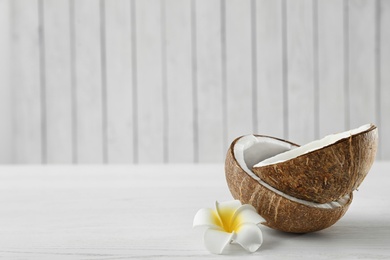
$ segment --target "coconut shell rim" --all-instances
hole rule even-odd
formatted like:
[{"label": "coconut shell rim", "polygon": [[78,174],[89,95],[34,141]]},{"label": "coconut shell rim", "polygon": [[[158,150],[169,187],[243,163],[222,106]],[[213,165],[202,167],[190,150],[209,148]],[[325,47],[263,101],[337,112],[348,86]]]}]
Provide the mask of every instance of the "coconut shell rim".
[{"label": "coconut shell rim", "polygon": [[[234,197],[231,185],[235,185],[229,182],[229,178],[228,175],[233,174],[241,174],[244,176],[241,178],[248,178],[256,183],[256,185],[260,185],[264,189],[280,197],[284,202],[289,204],[295,207],[301,207],[306,208],[311,211],[313,210],[327,214],[331,214],[335,213],[337,217],[331,221],[326,225],[321,227],[317,226],[310,226],[291,229],[284,224],[280,223],[280,225],[271,221],[270,223],[266,217],[265,220],[262,224],[279,231],[293,233],[302,233],[315,232],[323,229],[328,228],[333,225],[340,220],[347,211],[352,202],[353,198],[353,194],[352,191],[349,195],[349,197],[345,203],[334,208],[320,208],[307,205],[303,204],[298,201],[295,201],[276,193],[265,186],[243,169],[237,160],[234,154],[234,147],[237,141],[243,137],[237,137],[231,144],[228,150],[228,154],[226,159],[230,158],[231,162],[233,166],[239,168],[238,172],[233,169],[229,170],[225,169],[225,173],[227,180],[228,187]],[[225,160],[225,167],[227,167],[227,162],[229,161]],[[241,197],[235,198],[241,200]],[[255,207],[258,212],[259,208]]]},{"label": "coconut shell rim", "polygon": [[[281,164],[286,162],[291,161],[304,156],[308,156],[314,153],[334,145],[347,141],[351,138],[353,138],[367,133],[373,131],[377,129],[377,126],[373,124],[369,124],[371,125],[368,129],[358,133],[343,138],[337,141],[317,149],[315,149],[309,152],[304,153],[295,157],[291,158],[287,160],[277,162],[265,165],[255,167],[254,165],[253,168],[259,168],[272,165],[276,165]],[[291,144],[294,144],[293,142],[288,141],[278,138],[270,136],[264,136],[266,137],[270,137],[281,141],[285,141]],[[300,145],[295,144],[298,147],[300,147]],[[263,135],[258,135],[261,136]]]},{"label": "coconut shell rim", "polygon": [[[234,139],[232,143],[230,145],[228,149],[228,153],[231,153],[231,157],[234,159],[235,163],[241,170],[244,173],[250,178],[257,182],[260,185],[271,192],[275,193],[276,195],[280,196],[289,201],[296,204],[305,206],[311,208],[315,208],[323,210],[332,210],[332,208],[327,208],[315,207],[301,203],[302,202],[292,200],[282,195],[276,193],[261,183],[256,179],[245,171],[241,166],[237,160],[234,153],[234,148],[239,139],[240,139],[246,136],[245,134]],[[290,196],[298,200],[301,200],[309,203],[322,204],[328,204],[326,203],[320,203],[302,199],[289,195],[278,189],[272,186],[258,176],[254,173],[253,170],[248,168],[257,178],[268,185],[282,193],[288,196]],[[277,140],[286,142],[291,144],[296,145],[299,147],[299,145],[293,143],[289,141],[288,141],[275,137],[264,135],[253,134],[253,136],[262,137],[266,137]],[[352,192],[344,195],[345,196],[349,196],[348,200],[344,205],[340,205],[335,208],[340,208],[345,206],[346,205],[351,203],[353,197]]]}]

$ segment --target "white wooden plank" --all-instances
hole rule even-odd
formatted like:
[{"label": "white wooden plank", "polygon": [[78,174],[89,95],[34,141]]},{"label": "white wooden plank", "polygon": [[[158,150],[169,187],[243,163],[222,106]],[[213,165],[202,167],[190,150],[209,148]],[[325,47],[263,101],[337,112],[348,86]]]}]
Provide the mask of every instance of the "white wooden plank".
[{"label": "white wooden plank", "polygon": [[383,160],[390,160],[390,91],[390,25],[390,1],[380,1],[380,21],[379,19],[380,27],[379,35],[380,43],[379,41],[380,50],[379,63],[380,75],[379,79],[380,93],[380,118],[377,119],[380,124],[379,134],[380,140],[379,138],[380,158]]},{"label": "white wooden plank", "polygon": [[77,101],[77,118],[76,122],[78,163],[98,163],[103,162],[103,136],[102,113],[102,94],[101,71],[100,27],[100,17],[99,2],[92,0],[83,0],[79,1],[74,1],[75,33],[75,54]]},{"label": "white wooden plank", "polygon": [[288,124],[289,140],[301,144],[311,141],[315,138],[314,90],[313,37],[313,2],[301,0],[299,1],[287,1],[287,41],[288,63]]},{"label": "white wooden plank", "polygon": [[165,0],[165,29],[166,73],[168,116],[166,123],[168,124],[168,152],[167,161],[170,163],[188,163],[194,161],[193,124],[193,113],[192,86],[191,81],[192,77],[191,64],[191,4],[190,0]]},{"label": "white wooden plank", "polygon": [[114,1],[105,1],[105,14],[106,20],[105,29],[106,33],[107,77],[107,103],[108,125],[108,163],[129,163],[133,162],[133,125],[132,82],[131,21],[130,3],[126,0],[116,0]]},{"label": "white wooden plank", "polygon": [[162,89],[162,76],[161,55],[162,51],[161,32],[161,2],[150,0],[137,0],[136,5],[137,47],[137,66],[138,120],[138,146],[139,148],[138,155],[140,163],[152,163],[163,162],[163,154],[164,150],[163,135],[164,128]]},{"label": "white wooden plank", "polygon": [[281,0],[261,0],[256,2],[256,26],[257,32],[256,36],[257,48],[257,78],[258,86],[257,90],[258,124],[258,133],[283,138],[284,131],[283,108],[284,110],[283,95],[283,68],[282,45],[282,13]]},{"label": "white wooden plank", "polygon": [[[75,2],[77,114],[76,129],[78,144],[76,151],[80,162],[102,162],[104,152],[104,98],[108,100],[108,158],[110,162],[133,162],[134,153],[132,88],[131,41],[131,8],[126,0],[105,1],[107,96],[102,96],[101,35],[98,1],[44,1],[45,89],[47,110],[43,111],[40,77],[40,63],[38,2],[0,0],[0,30],[7,30],[5,4],[9,2],[12,34],[10,73],[0,68],[0,75],[10,75],[10,88],[0,88],[0,117],[11,122],[0,129],[0,143],[5,144],[0,160],[38,163],[43,161],[42,154],[47,154],[47,162],[70,162],[72,143],[70,81],[69,3]],[[143,162],[150,161],[150,157],[159,158],[155,161],[182,162],[201,161],[213,162],[223,160],[227,144],[240,132],[250,132],[244,128],[251,124],[252,116],[238,117],[241,111],[233,108],[239,104],[241,109],[252,112],[250,91],[251,75],[246,66],[251,48],[247,40],[250,35],[250,1],[190,1],[165,0],[165,25],[160,15],[164,3],[137,1],[135,6],[143,9],[142,13],[137,10],[138,61],[139,91],[139,148],[155,154],[142,154]],[[345,129],[344,121],[349,118],[347,125],[354,127],[367,122],[376,122],[380,125],[382,158],[387,158],[388,128],[389,95],[388,84],[388,28],[387,2],[381,0],[380,73],[376,72],[375,53],[375,1],[349,1],[348,40],[349,96],[344,96],[343,67],[343,45],[342,2],[334,0],[318,0],[319,136]],[[290,140],[302,143],[315,138],[313,59],[313,2],[287,1],[287,16],[289,124]],[[258,133],[283,136],[283,123],[281,1],[260,0],[254,1],[256,8],[256,37]],[[226,5],[225,39],[221,38],[221,2]],[[222,89],[223,81],[222,53],[224,43],[226,50],[226,92]],[[191,66],[192,54],[195,59],[195,86],[192,81]],[[191,25],[191,2],[195,7],[195,25]],[[349,110],[343,110],[344,100],[350,100]],[[222,111],[224,95],[227,95],[226,111]],[[380,89],[379,95],[375,87],[378,74]],[[165,26],[165,47],[163,42],[162,25]],[[5,51],[0,49],[0,57],[3,63]],[[6,37],[1,37],[0,46],[6,41]],[[164,76],[167,92],[163,92]],[[191,26],[197,30],[191,35]],[[195,46],[195,52],[191,53],[191,46]],[[197,97],[191,96],[195,88]],[[1,85],[8,80],[3,77]],[[229,140],[224,139],[226,131]]]},{"label": "white wooden plank", "polygon": [[39,24],[38,19],[38,1],[28,1],[18,0],[16,1],[11,1],[11,30],[13,37],[11,52],[12,61],[10,70],[11,84],[13,91],[12,109],[14,140],[14,159],[15,163],[42,163],[42,140],[41,101],[39,47],[38,28]]},{"label": "white wooden plank", "polygon": [[224,160],[226,151],[223,138],[224,129],[223,131],[222,90],[221,57],[221,8],[220,1],[214,0],[208,1],[195,1],[195,34],[195,49],[196,68],[194,72],[196,77],[197,103],[194,108],[198,110],[196,119],[198,132],[198,162],[220,162]]},{"label": "white wooden plank", "polygon": [[250,0],[229,0],[225,2],[226,8],[226,85],[227,109],[226,113],[227,119],[227,138],[232,141],[239,136],[247,134],[253,133],[253,109],[252,96],[253,92],[252,79],[252,56],[251,13],[251,4]]},{"label": "white wooden plank", "polygon": [[318,0],[318,55],[319,111],[319,136],[322,137],[329,134],[347,130],[345,124],[346,119],[345,116],[344,76],[344,63],[343,59],[344,55],[343,6],[343,1],[333,0]]},{"label": "white wooden plank", "polygon": [[43,3],[44,38],[45,54],[45,85],[46,91],[47,143],[47,163],[71,163],[73,157],[72,153],[73,149],[72,134],[72,101],[71,74],[70,54],[69,27],[69,1],[65,0],[54,1],[46,0]]},{"label": "white wooden plank", "polygon": [[375,123],[376,119],[375,100],[376,85],[375,80],[375,1],[363,0],[358,0],[354,1],[349,1],[349,85],[350,107],[350,129],[371,122]]},{"label": "white wooden plank", "polygon": [[202,208],[214,208],[214,201],[227,201],[232,199],[226,184],[222,164],[204,165],[105,166],[58,166],[0,167],[0,220],[1,224],[0,241],[0,255],[5,259],[114,259],[231,259],[263,258],[279,260],[296,258],[304,260],[321,259],[390,259],[390,217],[390,210],[388,198],[390,192],[388,188],[390,163],[375,163],[371,171],[354,197],[353,202],[345,216],[332,227],[319,232],[298,235],[278,232],[260,224],[264,237],[264,242],[257,252],[250,254],[244,251],[235,251],[233,255],[218,256],[207,252],[203,242],[203,230],[191,230],[191,223],[197,211]]},{"label": "white wooden plank", "polygon": [[10,1],[6,0],[0,0],[0,35],[3,35],[0,38],[0,104],[0,122],[2,122],[0,129],[0,143],[2,144],[0,148],[0,163],[11,163],[13,160],[13,156],[12,152],[13,146],[12,122],[11,111],[12,104],[11,103],[11,88],[9,74],[10,76],[9,64],[10,66],[10,44],[11,40],[10,25]]}]

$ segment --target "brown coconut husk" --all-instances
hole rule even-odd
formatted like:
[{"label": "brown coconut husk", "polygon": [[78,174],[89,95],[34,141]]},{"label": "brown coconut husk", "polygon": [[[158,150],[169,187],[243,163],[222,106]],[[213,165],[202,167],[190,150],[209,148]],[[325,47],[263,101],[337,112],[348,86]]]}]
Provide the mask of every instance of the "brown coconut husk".
[{"label": "brown coconut husk", "polygon": [[289,199],[284,196],[278,194],[266,187],[246,173],[240,166],[234,156],[234,146],[239,138],[237,138],[231,145],[228,151],[225,163],[225,171],[227,183],[233,197],[245,204],[250,204],[255,207],[258,212],[266,221],[262,224],[281,231],[296,233],[303,233],[312,232],[324,229],[334,224],[344,215],[352,201],[352,193],[349,197],[344,205],[332,208],[321,208],[309,206]]},{"label": "brown coconut husk", "polygon": [[378,132],[376,126],[372,125],[368,130],[355,134],[324,147],[299,156],[283,162],[257,167],[253,167],[253,172],[262,180],[276,189],[294,197],[305,200],[320,203],[325,203],[337,200],[345,195],[357,189],[364,179],[369,171],[375,159],[378,142]]}]

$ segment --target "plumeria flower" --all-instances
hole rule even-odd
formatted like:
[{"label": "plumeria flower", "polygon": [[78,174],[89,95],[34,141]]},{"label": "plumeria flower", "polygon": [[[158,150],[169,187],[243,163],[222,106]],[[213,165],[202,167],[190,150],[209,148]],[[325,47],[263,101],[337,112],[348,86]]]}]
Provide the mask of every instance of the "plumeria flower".
[{"label": "plumeria flower", "polygon": [[258,214],[253,206],[246,204],[242,205],[239,200],[234,200],[220,203],[216,202],[216,209],[204,208],[199,210],[194,217],[193,227],[205,227],[207,228],[204,234],[204,242],[205,246],[211,253],[222,254],[227,247],[232,243],[236,243],[240,245],[249,252],[255,252],[261,245],[263,241],[262,233],[258,225],[265,220]]}]

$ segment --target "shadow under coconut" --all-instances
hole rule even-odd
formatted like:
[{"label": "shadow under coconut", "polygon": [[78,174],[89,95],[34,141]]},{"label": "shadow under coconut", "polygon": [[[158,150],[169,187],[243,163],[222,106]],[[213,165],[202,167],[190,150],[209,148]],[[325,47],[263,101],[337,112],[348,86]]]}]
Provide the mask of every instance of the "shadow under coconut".
[{"label": "shadow under coconut", "polygon": [[[272,229],[262,225],[260,226],[263,233],[263,243],[256,253],[272,253],[276,251],[283,252],[294,250],[301,247],[315,248],[320,252],[324,253],[329,252],[329,248],[336,250],[356,250],[356,248],[369,248],[373,247],[386,248],[390,245],[390,219],[379,220],[378,218],[369,219],[365,218],[363,222],[361,219],[346,219],[326,229],[317,232],[297,234],[298,233],[289,233]],[[222,253],[225,255],[243,256],[252,254],[246,251],[240,246],[236,244],[232,244]]]},{"label": "shadow under coconut", "polygon": [[264,226],[260,226],[263,232],[263,238],[264,240],[262,245],[260,249],[261,250],[265,251],[266,250],[272,250],[276,248],[280,247],[281,244],[285,243],[290,240],[293,240],[298,239],[303,236],[307,235],[308,234],[289,233],[272,229]]},{"label": "shadow under coconut", "polygon": [[367,219],[363,221],[352,220],[348,221],[344,221],[326,229],[319,231],[310,233],[300,234],[287,233],[271,229],[266,227],[262,228],[264,237],[264,241],[262,246],[259,250],[263,251],[270,250],[290,248],[294,248],[298,246],[312,247],[320,250],[332,248],[334,249],[351,248],[369,248],[373,246],[381,248],[387,248],[390,243],[390,219],[388,220],[378,221],[376,218],[371,220]]},{"label": "shadow under coconut", "polygon": [[[282,248],[283,246],[281,244],[288,240],[294,239],[301,236],[306,234],[300,234],[288,233],[280,231],[274,230],[265,226],[260,225],[263,235],[263,242],[261,246],[255,253],[260,253],[266,251],[271,251],[277,248]],[[230,243],[225,249],[222,255],[243,256],[248,255],[252,255],[254,254],[247,251],[239,245],[234,243]]]},{"label": "shadow under coconut", "polygon": [[284,247],[284,244],[298,243],[302,242],[306,243],[311,242],[316,243],[320,242],[323,243],[327,241],[333,240],[339,235],[336,233],[343,233],[347,231],[344,231],[339,228],[331,227],[327,229],[319,231],[308,233],[291,233],[280,231],[266,227],[262,228],[263,232],[264,240],[261,250],[268,250],[277,248]]},{"label": "shadow under coconut", "polygon": [[350,219],[347,221],[341,222],[340,225],[335,226],[329,229],[329,236],[333,237],[335,241],[336,240],[342,241],[344,245],[350,245],[362,247],[367,247],[367,245],[375,242],[376,246],[383,246],[388,248],[390,244],[390,219],[387,217],[383,217],[383,219],[373,218],[374,219],[366,218],[361,220],[355,219]]}]

